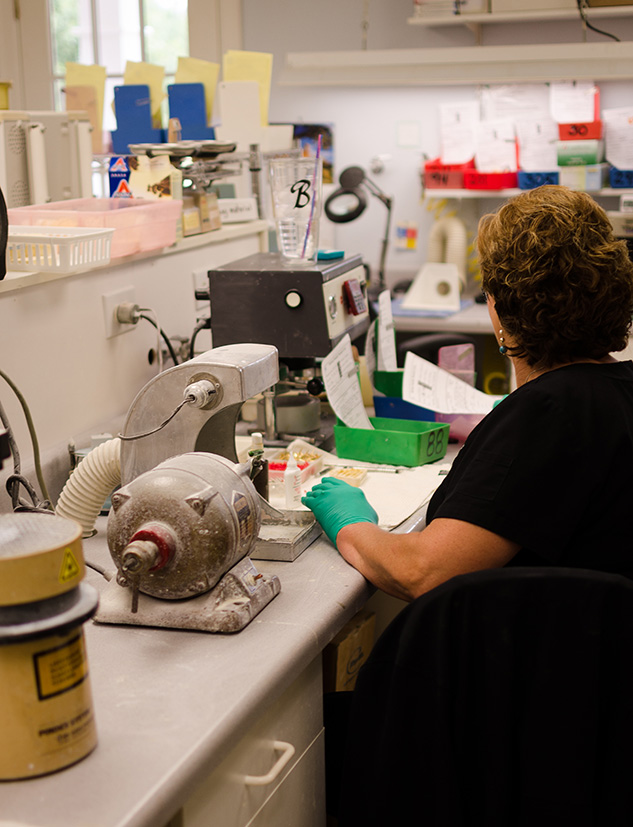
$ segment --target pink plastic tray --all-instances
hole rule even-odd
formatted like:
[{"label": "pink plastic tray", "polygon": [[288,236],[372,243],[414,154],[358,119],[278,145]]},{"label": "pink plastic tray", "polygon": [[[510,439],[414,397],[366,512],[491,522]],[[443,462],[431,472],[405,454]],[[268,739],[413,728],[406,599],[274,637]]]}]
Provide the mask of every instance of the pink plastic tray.
[{"label": "pink plastic tray", "polygon": [[114,228],[111,250],[111,259],[170,246],[176,241],[178,224],[182,208],[182,200],[155,201],[137,198],[86,198],[13,208],[8,211],[10,226],[36,226]]}]

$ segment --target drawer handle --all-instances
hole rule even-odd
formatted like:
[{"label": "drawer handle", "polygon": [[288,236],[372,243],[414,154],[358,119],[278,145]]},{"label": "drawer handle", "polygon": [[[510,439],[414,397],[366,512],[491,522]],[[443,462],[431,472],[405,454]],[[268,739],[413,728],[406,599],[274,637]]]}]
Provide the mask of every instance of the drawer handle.
[{"label": "drawer handle", "polygon": [[269,772],[265,775],[258,776],[248,775],[244,777],[244,783],[248,786],[265,786],[270,784],[277,778],[288,763],[295,754],[295,747],[290,743],[283,741],[273,741],[273,749],[282,753]]}]

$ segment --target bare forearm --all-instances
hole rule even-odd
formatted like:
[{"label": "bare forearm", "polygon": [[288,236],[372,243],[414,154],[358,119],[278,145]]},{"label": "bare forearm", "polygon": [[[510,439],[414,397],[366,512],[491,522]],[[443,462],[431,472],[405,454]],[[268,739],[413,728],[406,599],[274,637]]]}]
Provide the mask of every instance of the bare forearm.
[{"label": "bare forearm", "polygon": [[410,601],[428,589],[423,588],[424,575],[420,551],[419,535],[395,535],[368,523],[360,523],[346,526],[337,535],[337,547],[343,558],[355,568],[377,587],[394,597]]},{"label": "bare forearm", "polygon": [[500,567],[506,564],[518,550],[518,545],[478,526],[456,520],[438,519],[420,533],[404,534],[393,534],[368,523],[348,524],[337,533],[336,544],[341,555],[373,584],[390,595],[410,601],[456,575],[488,568]]}]

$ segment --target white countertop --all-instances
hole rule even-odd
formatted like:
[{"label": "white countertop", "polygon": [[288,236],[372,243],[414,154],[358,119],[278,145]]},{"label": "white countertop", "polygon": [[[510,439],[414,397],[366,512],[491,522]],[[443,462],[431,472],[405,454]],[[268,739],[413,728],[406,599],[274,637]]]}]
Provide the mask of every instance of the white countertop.
[{"label": "white countertop", "polygon": [[[323,536],[292,563],[256,561],[255,565],[263,574],[276,574],[281,582],[281,592],[242,632],[232,635],[86,623],[85,632],[99,742],[94,752],[73,766],[44,777],[0,784],[0,825],[12,820],[30,827],[161,827],[181,806],[197,783],[222,760],[254,723],[265,708],[305,669],[339,630],[364,604],[374,591],[361,575],[348,565]],[[105,541],[105,517],[98,518],[98,536],[84,541],[85,558],[114,569]],[[107,582],[91,569],[86,579],[100,591]]]},{"label": "white countertop", "polygon": [[394,310],[393,319],[396,330],[404,332],[458,332],[468,334],[492,334],[493,332],[487,306],[483,304],[474,303],[464,309],[449,315],[424,315],[423,311],[418,314],[410,311],[401,314]]},{"label": "white countertop", "polygon": [[[214,770],[273,702],[291,685],[348,621],[364,606],[375,590],[356,570],[347,564],[323,534],[293,562],[253,561],[257,569],[265,575],[278,575],[281,591],[242,632],[228,635],[189,631],[99,624],[89,620],[84,626],[98,737],[97,749],[76,764],[47,776],[13,782],[0,782],[0,827],[161,827],[179,810],[201,780]],[[442,463],[413,470],[408,487],[419,488],[420,506],[393,530],[402,533],[423,528],[429,489],[427,469],[447,467],[460,447],[451,444]],[[107,517],[97,518],[97,535],[83,541],[85,559],[114,573],[114,565],[106,543]],[[383,487],[372,489],[374,503],[389,502],[386,492],[394,487],[394,474],[377,473]],[[86,580],[101,592],[108,586],[106,578],[89,568]]]}]

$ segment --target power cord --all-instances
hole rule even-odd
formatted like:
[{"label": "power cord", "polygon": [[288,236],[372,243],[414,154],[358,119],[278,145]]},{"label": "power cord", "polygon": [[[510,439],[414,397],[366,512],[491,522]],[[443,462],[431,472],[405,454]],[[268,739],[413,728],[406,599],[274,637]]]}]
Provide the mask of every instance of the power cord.
[{"label": "power cord", "polygon": [[[13,381],[0,369],[0,375],[14,392],[23,410],[31,438],[36,475],[45,500],[40,500],[33,486],[26,477],[22,476],[19,450],[13,435],[12,429],[5,411],[0,402],[0,420],[7,432],[10,450],[13,457],[14,473],[8,477],[6,484],[7,491],[12,501],[13,510],[44,511],[49,512],[53,511],[52,502],[42,472],[39,444],[29,407],[24,397]],[[20,499],[20,486],[25,489],[31,499],[31,505]]]},{"label": "power cord", "polygon": [[207,317],[199,320],[194,329],[192,333],[189,349],[189,357],[190,359],[194,358],[195,354],[194,345],[195,347],[195,341],[199,333],[203,330],[207,329],[211,329],[211,319]]},{"label": "power cord", "polygon": [[159,371],[161,373],[163,368],[162,359],[162,349],[160,345],[160,338],[162,338],[175,365],[179,364],[178,358],[169,338],[158,322],[155,318],[156,314],[152,308],[140,308],[137,304],[129,302],[120,303],[116,308],[116,319],[121,324],[129,324],[136,325],[140,319],[144,319],[154,326],[159,336],[157,348]]},{"label": "power cord", "polygon": [[585,0],[576,0],[580,17],[584,25],[591,30],[597,33],[610,38],[620,43],[620,38],[608,32],[602,30],[594,26],[588,19],[585,12]]}]

